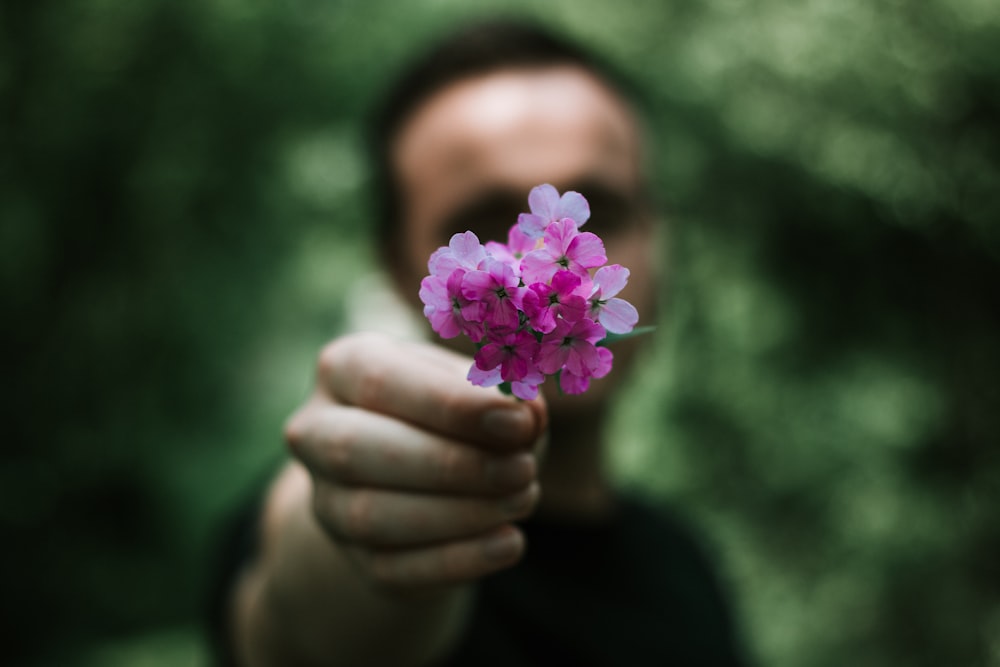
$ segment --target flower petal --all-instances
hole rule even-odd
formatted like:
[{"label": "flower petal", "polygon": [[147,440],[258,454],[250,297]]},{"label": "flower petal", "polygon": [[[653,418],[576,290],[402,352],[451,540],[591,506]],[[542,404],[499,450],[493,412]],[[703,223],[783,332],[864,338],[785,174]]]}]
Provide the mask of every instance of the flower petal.
[{"label": "flower petal", "polygon": [[486,252],[475,233],[468,231],[453,235],[448,246],[454,253],[456,258],[463,267],[470,269],[476,269],[481,261],[486,258]]},{"label": "flower petal", "polygon": [[485,271],[476,270],[466,273],[463,278],[461,291],[463,296],[467,299],[474,300],[479,300],[492,293],[497,287],[497,282],[491,274]]},{"label": "flower petal", "polygon": [[589,319],[584,318],[572,325],[570,334],[573,338],[587,341],[592,344],[596,343],[606,337],[606,331],[603,326]]},{"label": "flower petal", "polygon": [[607,260],[605,248],[601,239],[593,233],[584,232],[574,236],[565,254],[585,268],[591,268],[603,265]]},{"label": "flower petal", "polygon": [[418,294],[422,302],[427,306],[439,309],[442,308],[450,308],[451,302],[444,280],[435,276],[426,276],[421,281]]},{"label": "flower petal", "polygon": [[488,343],[478,350],[474,358],[476,367],[484,371],[496,368],[500,366],[505,357],[504,350],[502,346],[495,343]]},{"label": "flower petal", "polygon": [[470,369],[467,378],[471,383],[477,386],[490,387],[498,385],[502,382],[499,367],[485,371],[480,370],[474,363]]},{"label": "flower petal", "polygon": [[592,377],[597,378],[602,378],[611,370],[613,361],[613,353],[606,347],[599,347],[597,350],[600,360],[598,366],[594,371]]},{"label": "flower petal", "polygon": [[461,268],[461,265],[451,248],[443,246],[434,251],[428,261],[428,268],[431,275],[445,277],[456,269]]},{"label": "flower petal", "polygon": [[604,304],[599,313],[598,320],[609,333],[622,334],[632,331],[638,321],[639,316],[635,307],[626,300],[618,298],[612,298]]},{"label": "flower petal", "polygon": [[551,255],[544,248],[527,253],[521,261],[520,267],[522,278],[526,284],[541,283],[548,283],[554,274],[560,267],[554,261]]},{"label": "flower petal", "polygon": [[541,238],[546,226],[549,221],[545,218],[536,214],[526,213],[521,213],[518,218],[518,227],[523,234],[531,239]]},{"label": "flower petal", "polygon": [[560,202],[560,197],[556,188],[550,184],[543,184],[533,188],[530,192],[528,198],[529,207],[532,213],[542,217],[549,221],[553,220],[558,206]]},{"label": "flower petal", "polygon": [[564,393],[569,394],[582,394],[588,389],[590,380],[586,377],[578,376],[565,370],[560,375],[560,385]]},{"label": "flower petal", "polygon": [[562,318],[568,322],[574,323],[583,318],[587,310],[588,302],[579,295],[573,294],[562,300],[559,311]]},{"label": "flower petal", "polygon": [[555,260],[569,253],[574,240],[579,234],[573,221],[566,218],[549,223],[544,232],[544,248],[539,252],[545,252]]},{"label": "flower petal", "polygon": [[590,210],[588,202],[580,193],[573,191],[568,191],[563,194],[560,200],[557,213],[558,217],[563,218],[570,218],[574,220],[578,227],[583,225],[590,217]]},{"label": "flower petal", "polygon": [[508,243],[509,249],[514,256],[519,258],[534,249],[535,245],[535,240],[540,237],[544,227],[541,230],[537,236],[533,237],[529,236],[520,228],[519,224],[515,224],[510,229],[508,233]]},{"label": "flower petal", "polygon": [[561,369],[565,363],[570,351],[569,347],[561,345],[561,339],[557,339],[543,344],[540,347],[536,361],[537,368],[544,373],[550,375],[555,373]]},{"label": "flower petal", "polygon": [[591,344],[584,341],[575,341],[571,347],[570,353],[568,354],[564,365],[567,370],[576,375],[583,376],[590,376],[600,366],[600,358],[596,348]]},{"label": "flower petal", "polygon": [[626,285],[630,274],[628,269],[618,264],[601,267],[594,275],[594,283],[595,289],[600,289],[602,300],[606,300],[617,295]]},{"label": "flower petal", "polygon": [[511,388],[512,392],[516,397],[527,401],[534,400],[538,395],[538,385],[519,381],[511,382]]},{"label": "flower petal", "polygon": [[580,285],[582,281],[580,277],[568,270],[561,270],[556,272],[553,276],[551,283],[552,290],[562,296],[567,296],[576,290]]}]

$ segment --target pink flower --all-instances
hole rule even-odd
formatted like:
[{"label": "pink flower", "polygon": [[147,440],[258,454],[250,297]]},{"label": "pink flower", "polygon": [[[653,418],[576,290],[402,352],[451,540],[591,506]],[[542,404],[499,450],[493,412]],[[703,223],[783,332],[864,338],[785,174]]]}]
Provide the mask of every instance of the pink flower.
[{"label": "pink flower", "polygon": [[596,345],[611,333],[627,333],[634,328],[639,318],[634,306],[616,296],[628,282],[629,271],[620,265],[604,266],[608,259],[602,240],[594,234],[578,230],[590,217],[589,205],[580,194],[570,191],[561,196],[551,184],[535,187],[529,196],[530,213],[522,214],[508,232],[507,243],[489,242],[484,246],[473,232],[452,235],[448,246],[435,250],[428,262],[429,275],[422,280],[419,294],[432,329],[447,339],[463,333],[478,344],[473,364],[468,373],[468,380],[477,386],[496,387],[527,401],[536,398],[547,375],[557,375],[563,392],[576,395],[587,390],[592,379],[604,377],[612,367],[613,353]]},{"label": "pink flower", "polygon": [[532,189],[529,194],[528,200],[531,213],[521,213],[518,219],[518,225],[523,233],[533,240],[541,237],[545,229],[550,223],[563,219],[572,219],[577,227],[582,226],[590,217],[589,205],[584,197],[577,192],[569,191],[560,196],[556,188],[549,184],[543,184]]},{"label": "pink flower", "polygon": [[481,264],[482,270],[471,271],[465,274],[462,283],[462,295],[471,302],[475,302],[476,306],[463,307],[462,314],[468,320],[483,322],[487,327],[505,330],[517,329],[520,325],[520,312],[524,290],[512,267],[488,256]]},{"label": "pink flower", "polygon": [[638,322],[638,313],[634,306],[624,299],[614,297],[627,285],[629,274],[628,269],[616,264],[600,268],[595,274],[593,282],[593,290],[589,299],[589,306],[588,317],[599,322],[611,333],[622,334],[630,332]]},{"label": "pink flower", "polygon": [[605,347],[596,348],[599,358],[598,364],[591,376],[585,376],[577,375],[564,368],[559,376],[560,386],[563,392],[567,394],[580,394],[586,391],[589,387],[591,377],[596,378],[604,377],[611,370],[613,358],[612,352]]},{"label": "pink flower", "polygon": [[557,271],[566,269],[582,277],[589,278],[588,269],[601,266],[607,261],[604,245],[600,238],[589,232],[579,232],[571,219],[566,218],[549,224],[545,230],[543,247],[528,253],[522,260],[521,265],[522,275],[526,284],[538,282],[548,283]]},{"label": "pink flower", "polygon": [[579,292],[583,281],[575,274],[565,269],[554,273],[551,284],[533,283],[525,293],[523,299],[523,307],[529,323],[535,329],[543,333],[550,333],[556,327],[556,320],[559,316],[571,322],[575,322],[585,315],[588,303]]},{"label": "pink flower", "polygon": [[512,266],[518,273],[521,259],[536,246],[536,240],[529,237],[523,233],[516,223],[509,230],[507,244],[491,241],[485,244],[486,251],[496,259]]},{"label": "pink flower", "polygon": [[537,340],[530,332],[523,330],[507,333],[489,335],[489,342],[479,349],[475,356],[475,364],[479,369],[484,371],[500,367],[502,380],[506,382],[519,381],[528,376],[530,371],[534,370],[533,361],[539,347]]},{"label": "pink flower", "polygon": [[590,377],[601,368],[602,360],[594,344],[607,336],[603,326],[585,318],[573,323],[563,320],[558,321],[554,330],[543,338],[536,360],[537,367],[545,374],[553,374],[561,370],[567,370],[575,376]]},{"label": "pink flower", "polygon": [[461,295],[461,287],[465,273],[463,269],[457,268],[445,280],[433,275],[425,277],[421,283],[419,297],[425,305],[423,311],[430,322],[433,330],[446,339],[454,337],[463,332],[474,342],[480,341],[484,334],[484,327],[479,321],[467,319],[464,310],[481,320],[481,305],[470,301]]},{"label": "pink flower", "polygon": [[[530,368],[528,373],[522,380],[510,382],[512,394],[523,400],[534,400],[538,394],[538,386],[544,382],[545,377],[535,368]],[[499,385],[503,382],[500,366],[486,371],[479,369],[477,365],[473,363],[466,378],[475,386],[491,387]]]},{"label": "pink flower", "polygon": [[444,278],[452,274],[454,270],[460,268],[466,271],[478,269],[481,262],[487,258],[486,250],[474,233],[469,231],[451,236],[449,246],[441,247],[432,254],[428,262],[428,267],[430,274]]}]

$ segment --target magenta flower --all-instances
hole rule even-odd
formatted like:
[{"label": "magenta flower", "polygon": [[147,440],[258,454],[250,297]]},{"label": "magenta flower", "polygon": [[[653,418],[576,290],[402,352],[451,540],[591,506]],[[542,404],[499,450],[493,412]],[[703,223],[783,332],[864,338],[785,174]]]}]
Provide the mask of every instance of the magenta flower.
[{"label": "magenta flower", "polygon": [[490,335],[488,343],[481,347],[475,356],[475,365],[481,370],[486,371],[500,366],[502,380],[506,382],[519,381],[528,376],[531,371],[535,370],[533,364],[539,345],[534,336],[529,331],[521,330],[508,333]]},{"label": "magenta flower", "polygon": [[490,329],[513,330],[520,326],[520,313],[524,288],[520,286],[520,281],[512,267],[488,256],[481,265],[483,269],[466,273],[462,282],[462,295],[471,302],[469,306],[463,308],[462,313],[465,318],[472,321],[480,321]]},{"label": "magenta flower", "polygon": [[529,195],[528,200],[531,213],[521,213],[518,219],[518,225],[524,234],[533,239],[541,237],[546,228],[550,223],[567,218],[574,220],[576,228],[582,226],[590,217],[589,205],[584,197],[577,192],[569,191],[560,196],[556,188],[548,184],[543,184],[532,189]]},{"label": "magenta flower", "polygon": [[511,265],[518,274],[521,259],[536,247],[536,239],[532,239],[521,231],[519,226],[515,224],[509,230],[507,244],[492,241],[488,241],[485,245],[486,251],[497,260]]},{"label": "magenta flower", "polygon": [[[466,272],[460,268],[454,270],[445,281],[434,275],[425,277],[421,283],[419,296],[424,305],[423,312],[430,322],[433,330],[445,339],[452,338],[462,332],[476,343],[484,336],[484,327],[481,323],[483,306],[479,303],[470,301],[461,294],[461,286]],[[472,320],[462,313],[467,312],[473,315]]]},{"label": "magenta flower", "polygon": [[448,245],[434,252],[427,263],[430,274],[422,280],[419,295],[432,328],[445,339],[464,334],[478,344],[473,364],[468,373],[469,381],[478,386],[497,387],[524,400],[535,399],[546,376],[558,374],[561,389],[570,395],[585,392],[593,379],[604,377],[612,367],[613,353],[597,345],[611,333],[631,333],[639,318],[634,306],[616,296],[628,282],[629,271],[620,265],[604,266],[608,260],[602,240],[594,234],[578,229],[590,217],[589,205],[579,193],[569,192],[561,196],[550,184],[534,188],[529,196],[530,213],[521,215],[508,232],[507,243],[489,241],[485,245],[470,231],[452,236]]},{"label": "magenta flower", "polygon": [[453,235],[449,242],[449,246],[441,247],[432,254],[428,262],[428,267],[430,274],[444,278],[452,274],[455,269],[463,269],[467,271],[476,270],[487,257],[486,250],[474,233],[469,231]]},{"label": "magenta flower", "polygon": [[557,271],[565,269],[585,278],[589,278],[589,269],[601,266],[607,261],[604,245],[600,238],[589,232],[579,232],[571,219],[566,218],[550,224],[545,230],[543,247],[530,252],[522,259],[521,266],[522,275],[527,285],[537,282],[548,283]]},{"label": "magenta flower", "polygon": [[501,370],[499,366],[484,371],[478,367],[477,363],[473,363],[467,375],[467,379],[473,384],[477,386],[492,387],[499,385],[503,382],[501,375]]},{"label": "magenta flower", "polygon": [[559,320],[555,329],[544,337],[536,358],[536,364],[543,373],[553,374],[561,370],[567,370],[575,376],[591,377],[601,366],[601,359],[595,344],[607,335],[602,326],[588,319],[582,319],[572,324],[565,320]]},{"label": "magenta flower", "polygon": [[523,308],[529,323],[535,329],[543,333],[549,333],[555,328],[558,317],[574,323],[583,317],[587,309],[588,303],[580,293],[583,281],[579,276],[567,270],[562,270],[555,273],[550,284],[538,282],[530,285],[523,298]]},{"label": "magenta flower", "polygon": [[[531,368],[526,376],[521,380],[514,381],[510,383],[512,394],[523,400],[532,400],[537,397],[539,385],[543,383],[545,378],[537,369]],[[475,363],[470,368],[467,378],[473,385],[485,387],[492,387],[502,384],[501,370],[499,366],[495,368],[485,371],[479,369]]]},{"label": "magenta flower", "polygon": [[559,376],[560,386],[563,392],[567,394],[580,394],[586,391],[589,387],[591,378],[599,378],[603,377],[611,370],[613,358],[611,351],[605,347],[597,347],[597,351],[599,359],[598,364],[592,375],[588,376],[577,375],[573,373],[568,369],[564,368]]},{"label": "magenta flower", "polygon": [[638,313],[634,306],[626,300],[615,297],[626,285],[630,274],[629,270],[617,264],[600,268],[595,274],[593,282],[593,290],[589,299],[588,317],[599,322],[607,331],[617,334],[623,334],[632,331],[638,321]]},{"label": "magenta flower", "polygon": [[526,376],[520,380],[511,382],[512,393],[519,398],[523,400],[533,400],[537,398],[539,385],[544,382],[545,376],[535,368],[531,368]]}]

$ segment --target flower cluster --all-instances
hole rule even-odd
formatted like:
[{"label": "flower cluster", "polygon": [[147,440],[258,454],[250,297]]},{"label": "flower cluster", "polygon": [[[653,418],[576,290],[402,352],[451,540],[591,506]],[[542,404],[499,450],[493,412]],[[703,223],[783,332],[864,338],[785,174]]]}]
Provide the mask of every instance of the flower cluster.
[{"label": "flower cluster", "polygon": [[432,329],[445,339],[464,334],[479,345],[468,379],[480,387],[507,384],[514,395],[526,400],[534,399],[546,376],[557,374],[563,392],[576,395],[587,390],[591,379],[605,376],[612,367],[612,352],[599,344],[610,334],[630,333],[638,320],[638,313],[630,303],[616,296],[628,282],[629,270],[619,265],[608,265],[603,241],[596,235],[579,229],[590,217],[589,205],[581,194],[569,191],[561,195],[549,184],[533,188],[528,199],[531,213],[522,213],[509,231],[507,244],[491,241],[484,245],[472,231],[453,235],[448,246],[434,251],[428,263],[430,274],[422,280],[419,294]]}]

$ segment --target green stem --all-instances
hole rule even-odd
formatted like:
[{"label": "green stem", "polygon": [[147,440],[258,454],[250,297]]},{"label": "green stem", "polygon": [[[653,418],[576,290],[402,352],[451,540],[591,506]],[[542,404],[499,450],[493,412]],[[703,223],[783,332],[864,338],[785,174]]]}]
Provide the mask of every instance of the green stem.
[{"label": "green stem", "polygon": [[618,341],[653,332],[657,328],[654,326],[637,327],[630,332],[622,334],[615,334],[611,333],[607,334],[605,338],[595,344],[598,346],[607,346]]}]

